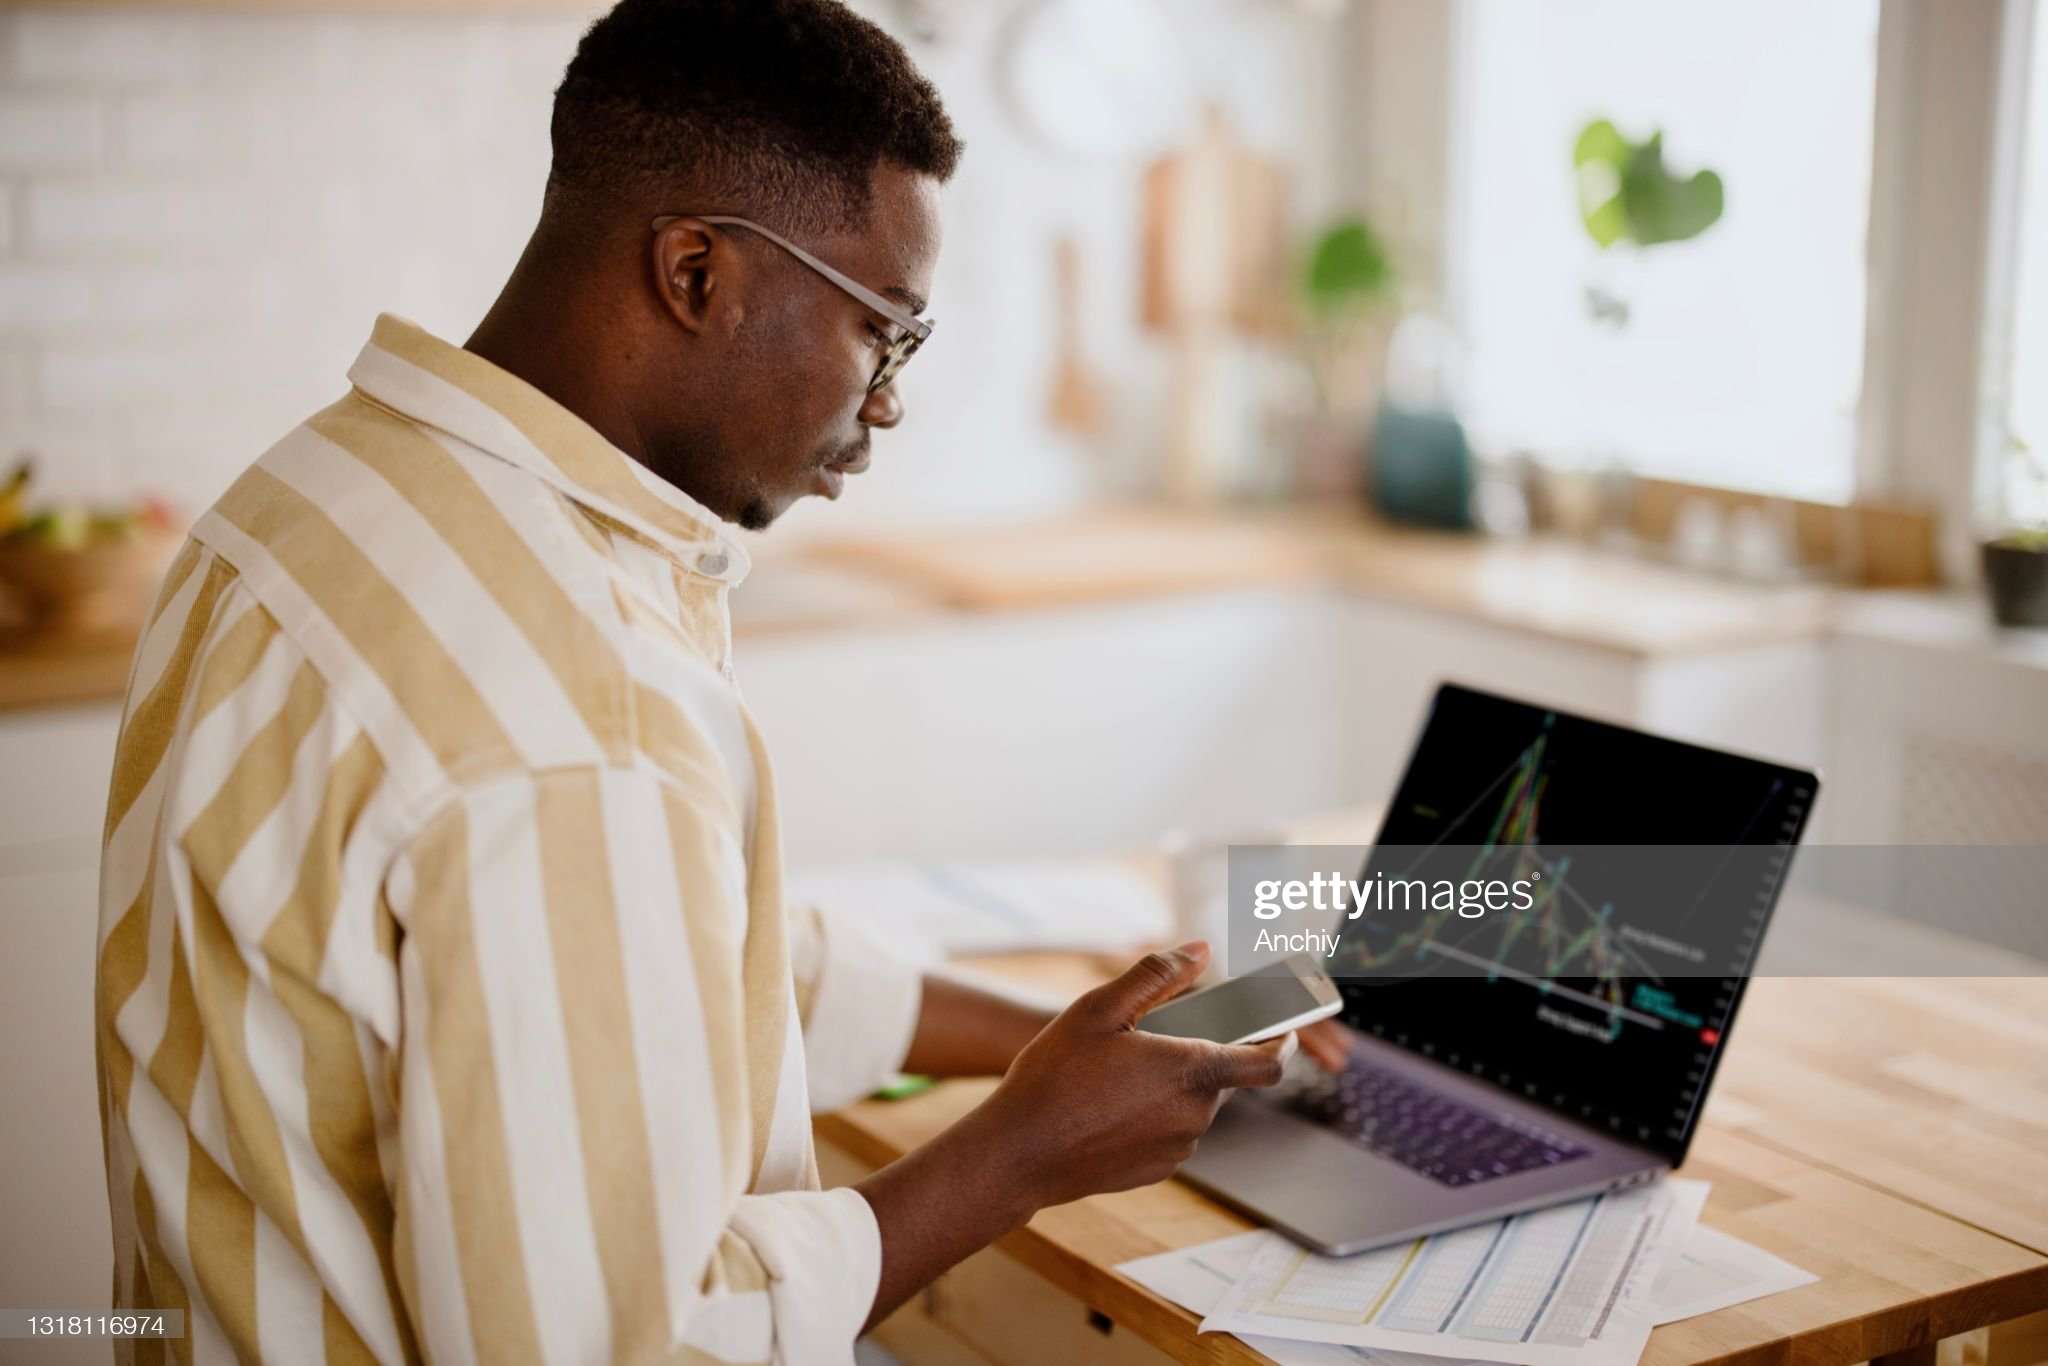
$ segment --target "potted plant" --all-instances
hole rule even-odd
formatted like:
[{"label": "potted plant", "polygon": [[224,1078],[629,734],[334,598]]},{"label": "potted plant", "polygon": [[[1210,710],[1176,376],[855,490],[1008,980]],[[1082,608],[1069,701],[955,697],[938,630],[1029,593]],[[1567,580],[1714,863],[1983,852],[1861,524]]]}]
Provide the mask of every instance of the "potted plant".
[{"label": "potted plant", "polygon": [[1395,277],[1389,256],[1379,237],[1363,217],[1342,218],[1320,234],[1310,246],[1302,276],[1302,292],[1308,315],[1306,334],[1310,371],[1319,404],[1326,412],[1360,408],[1358,389],[1370,386],[1376,370],[1368,362],[1384,343],[1386,307],[1394,298]]},{"label": "potted plant", "polygon": [[1268,419],[1285,429],[1275,434],[1294,454],[1293,484],[1298,493],[1317,495],[1343,494],[1357,489],[1368,416],[1376,402],[1397,280],[1384,242],[1364,218],[1350,215],[1333,222],[1310,242],[1298,274],[1301,352],[1313,403],[1295,402]]},{"label": "potted plant", "polygon": [[[1581,127],[1571,146],[1571,166],[1581,227],[1598,252],[1580,281],[1586,319],[1607,338],[1614,360],[1628,344],[1637,288],[1653,252],[1659,256],[1710,231],[1725,214],[1725,185],[1714,169],[1675,170],[1665,159],[1664,130],[1652,128],[1645,137],[1632,136],[1607,117],[1595,117]],[[1601,419],[1602,403],[1588,401],[1583,449],[1547,452],[1547,462],[1527,468],[1525,492],[1533,524],[1589,538],[1609,526],[1627,523],[1624,509],[1632,496],[1622,439]]]},{"label": "potted plant", "polygon": [[[2048,627],[2048,521],[2018,526],[1981,544],[1982,565],[1995,621],[2006,627]],[[2007,450],[2020,470],[2020,485],[2048,492],[2048,469],[2017,433],[2008,433]]]}]

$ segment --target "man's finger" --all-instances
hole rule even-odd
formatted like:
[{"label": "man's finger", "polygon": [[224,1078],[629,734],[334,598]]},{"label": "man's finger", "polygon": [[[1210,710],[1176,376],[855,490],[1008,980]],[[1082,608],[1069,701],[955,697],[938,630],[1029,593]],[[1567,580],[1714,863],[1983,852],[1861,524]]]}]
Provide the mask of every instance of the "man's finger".
[{"label": "man's finger", "polygon": [[1346,1066],[1355,1041],[1355,1035],[1339,1021],[1333,1018],[1313,1023],[1300,1031],[1302,1050],[1325,1071],[1340,1072]]},{"label": "man's finger", "polygon": [[1148,954],[1112,981],[1090,991],[1082,998],[1090,1012],[1115,1028],[1126,1027],[1157,1005],[1169,1000],[1195,982],[1209,963],[1209,948],[1205,941],[1192,941],[1171,949]]}]

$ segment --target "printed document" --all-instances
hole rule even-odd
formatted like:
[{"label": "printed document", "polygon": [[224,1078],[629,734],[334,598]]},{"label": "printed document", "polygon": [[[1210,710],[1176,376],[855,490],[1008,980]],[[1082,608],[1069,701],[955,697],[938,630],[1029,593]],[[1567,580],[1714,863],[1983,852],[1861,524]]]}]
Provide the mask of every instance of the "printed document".
[{"label": "printed document", "polygon": [[1343,1258],[1325,1258],[1278,1239],[1261,1247],[1202,1329],[1528,1366],[1629,1366],[1638,1360],[1657,1317],[1651,1293],[1666,1264],[1687,1243],[1708,1191],[1703,1182],[1667,1180]]},{"label": "printed document", "polygon": [[[1204,1315],[1219,1304],[1268,1241],[1285,1241],[1277,1234],[1259,1230],[1184,1249],[1135,1260],[1117,1268],[1121,1273],[1163,1297]],[[1241,1340],[1282,1366],[1461,1366],[1445,1357],[1248,1335]]]},{"label": "printed document", "polygon": [[[1812,1283],[1819,1278],[1773,1255],[1705,1224],[1696,1224],[1681,1253],[1668,1260],[1652,1294],[1657,1325],[1667,1324]],[[1288,1245],[1280,1234],[1258,1230],[1127,1262],[1117,1270],[1162,1297],[1204,1316],[1217,1307],[1268,1243]],[[1417,1353],[1294,1341],[1251,1335],[1244,1340],[1282,1366],[1455,1366],[1453,1359]]]}]

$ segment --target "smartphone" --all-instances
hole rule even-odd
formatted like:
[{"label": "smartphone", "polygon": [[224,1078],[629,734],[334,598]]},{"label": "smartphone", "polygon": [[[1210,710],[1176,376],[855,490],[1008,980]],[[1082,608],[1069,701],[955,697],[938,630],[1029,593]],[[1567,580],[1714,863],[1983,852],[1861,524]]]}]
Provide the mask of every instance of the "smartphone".
[{"label": "smartphone", "polygon": [[1311,955],[1302,954],[1177,998],[1138,1019],[1137,1027],[1151,1032],[1229,1044],[1253,1043],[1272,1038],[1338,1013],[1343,1003],[1337,987]]}]

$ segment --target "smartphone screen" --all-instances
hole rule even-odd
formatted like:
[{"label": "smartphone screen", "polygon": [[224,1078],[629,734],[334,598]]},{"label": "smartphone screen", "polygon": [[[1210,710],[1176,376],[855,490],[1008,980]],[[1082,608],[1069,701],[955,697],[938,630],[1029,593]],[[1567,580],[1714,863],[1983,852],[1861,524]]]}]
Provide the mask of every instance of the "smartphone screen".
[{"label": "smartphone screen", "polygon": [[1312,960],[1305,956],[1289,959],[1174,1000],[1139,1019],[1137,1027],[1151,1032],[1230,1044],[1276,1031],[1276,1025],[1292,1027],[1335,1013],[1342,1005],[1336,989]]}]

